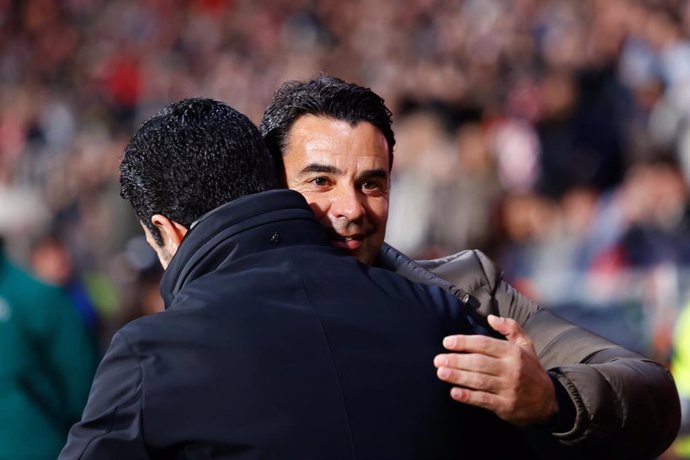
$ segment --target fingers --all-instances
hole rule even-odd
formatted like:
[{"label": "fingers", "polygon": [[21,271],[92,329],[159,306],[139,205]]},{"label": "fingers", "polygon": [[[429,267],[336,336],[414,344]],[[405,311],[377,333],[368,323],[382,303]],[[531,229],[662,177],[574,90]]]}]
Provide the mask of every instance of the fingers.
[{"label": "fingers", "polygon": [[525,348],[533,348],[532,342],[522,328],[515,320],[508,318],[504,318],[493,315],[487,317],[490,326],[506,337],[507,341],[480,335],[454,335],[445,337],[443,341],[443,346],[447,349],[451,351],[471,353],[480,353],[495,357],[505,356],[507,350],[511,348],[510,343]]},{"label": "fingers", "polygon": [[443,338],[443,346],[447,349],[451,351],[469,353],[479,353],[494,357],[499,357],[504,355],[509,346],[506,341],[486,336],[478,335],[454,335]]},{"label": "fingers", "polygon": [[455,400],[462,403],[485,409],[495,413],[502,418],[502,417],[506,403],[501,396],[495,394],[482,391],[478,391],[466,388],[453,387],[450,392],[450,396]]},{"label": "fingers", "polygon": [[503,362],[495,358],[480,354],[465,354],[449,353],[447,354],[439,354],[434,359],[434,366],[438,368],[452,368],[458,370],[470,372],[478,372],[491,375],[499,375],[502,371],[504,364]]},{"label": "fingers", "polygon": [[450,391],[450,395],[455,401],[489,410],[507,422],[517,425],[529,425],[541,423],[551,420],[558,409],[556,398],[550,381],[535,379],[530,379],[519,385],[502,386],[500,378],[479,375],[462,377],[452,372],[448,373],[442,369],[437,370],[438,377],[445,381],[453,380],[466,382],[466,385],[454,386]]},{"label": "fingers", "polygon": [[532,346],[532,342],[519,324],[514,320],[510,318],[505,318],[490,314],[487,318],[489,325],[495,330],[505,336],[509,342],[522,346]]},{"label": "fingers", "polygon": [[437,370],[437,375],[439,379],[466,389],[481,390],[482,392],[497,393],[502,389],[502,380],[496,376],[477,372],[472,372],[462,371],[454,368],[446,367],[439,367]]},{"label": "fingers", "polygon": [[490,326],[495,330],[506,336],[515,331],[515,327],[513,327],[514,323],[516,325],[515,321],[509,318],[505,318],[501,317],[491,314],[487,315],[487,320]]},{"label": "fingers", "polygon": [[531,341],[518,323],[511,319],[489,315],[487,319],[490,326],[505,336],[507,341],[479,335],[455,335],[446,337],[443,342],[444,347],[450,352],[437,355],[434,360],[438,378],[453,385],[450,394],[452,398],[460,402],[490,410],[506,421],[519,425],[541,423],[551,418],[557,409],[553,384],[539,361]]}]

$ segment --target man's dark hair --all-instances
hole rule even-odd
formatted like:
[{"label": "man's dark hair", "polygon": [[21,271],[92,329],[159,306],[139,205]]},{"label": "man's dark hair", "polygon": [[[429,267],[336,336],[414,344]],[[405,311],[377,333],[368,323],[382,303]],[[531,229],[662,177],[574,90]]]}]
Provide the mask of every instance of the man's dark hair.
[{"label": "man's dark hair", "polygon": [[390,164],[392,167],[395,140],[392,128],[391,112],[386,106],[383,99],[370,89],[330,76],[322,76],[306,81],[287,81],[275,92],[271,101],[264,114],[259,128],[266,144],[278,167],[282,168],[282,156],[286,147],[288,133],[296,121],[303,115],[322,116],[348,122],[353,126],[361,122],[369,122],[381,131],[388,144]]},{"label": "man's dark hair", "polygon": [[190,98],[172,104],[144,123],[125,148],[120,168],[121,196],[130,201],[139,219],[149,230],[158,244],[163,244],[160,234],[151,221],[153,214],[160,214],[188,228],[196,220],[208,211],[239,197],[276,188],[277,182],[272,159],[265,146],[257,128],[247,117],[224,103],[210,99]]}]

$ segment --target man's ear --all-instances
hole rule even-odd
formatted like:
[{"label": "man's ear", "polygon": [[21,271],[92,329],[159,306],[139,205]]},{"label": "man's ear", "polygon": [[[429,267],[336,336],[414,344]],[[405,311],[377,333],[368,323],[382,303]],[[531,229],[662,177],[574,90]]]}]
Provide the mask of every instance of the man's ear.
[{"label": "man's ear", "polygon": [[152,224],[158,229],[163,240],[163,245],[176,250],[179,246],[182,240],[188,231],[188,229],[181,224],[171,220],[164,216],[159,214],[154,214],[151,219]]}]

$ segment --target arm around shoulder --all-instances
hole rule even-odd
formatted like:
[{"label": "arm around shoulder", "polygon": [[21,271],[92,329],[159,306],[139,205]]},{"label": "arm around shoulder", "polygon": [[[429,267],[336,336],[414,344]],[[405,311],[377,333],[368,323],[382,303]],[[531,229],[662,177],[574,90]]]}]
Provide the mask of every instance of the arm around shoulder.
[{"label": "arm around shoulder", "polygon": [[477,253],[485,274],[496,274],[492,300],[500,314],[514,319],[520,323],[532,341],[542,366],[555,375],[570,397],[575,407],[574,427],[566,432],[552,434],[564,444],[576,446],[593,453],[593,458],[652,458],[664,452],[674,440],[680,423],[680,405],[674,381],[669,371],[659,363],[624,348],[596,334],[575,325],[546,309],[542,309],[503,280],[495,266],[483,254]]},{"label": "arm around shoulder", "polygon": [[574,426],[566,432],[553,434],[562,444],[576,446],[595,453],[592,457],[606,456],[613,458],[652,458],[666,450],[676,436],[680,421],[680,404],[674,381],[667,369],[658,363],[630,351],[606,339],[575,325],[545,309],[539,307],[531,300],[504,281],[500,272],[490,259],[480,251],[468,250],[441,259],[417,262],[438,276],[467,291],[479,301],[478,312],[482,315],[494,314],[516,320],[531,339],[542,366],[553,374],[568,393],[576,409]]}]

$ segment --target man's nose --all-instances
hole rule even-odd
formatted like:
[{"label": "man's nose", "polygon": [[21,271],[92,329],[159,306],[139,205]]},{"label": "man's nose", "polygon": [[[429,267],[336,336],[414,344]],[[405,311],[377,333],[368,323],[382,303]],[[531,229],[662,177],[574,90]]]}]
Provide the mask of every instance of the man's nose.
[{"label": "man's nose", "polygon": [[357,221],[362,219],[367,213],[362,201],[363,197],[358,191],[351,187],[344,188],[337,190],[332,197],[329,212],[332,217],[339,219],[345,218],[349,221]]}]

